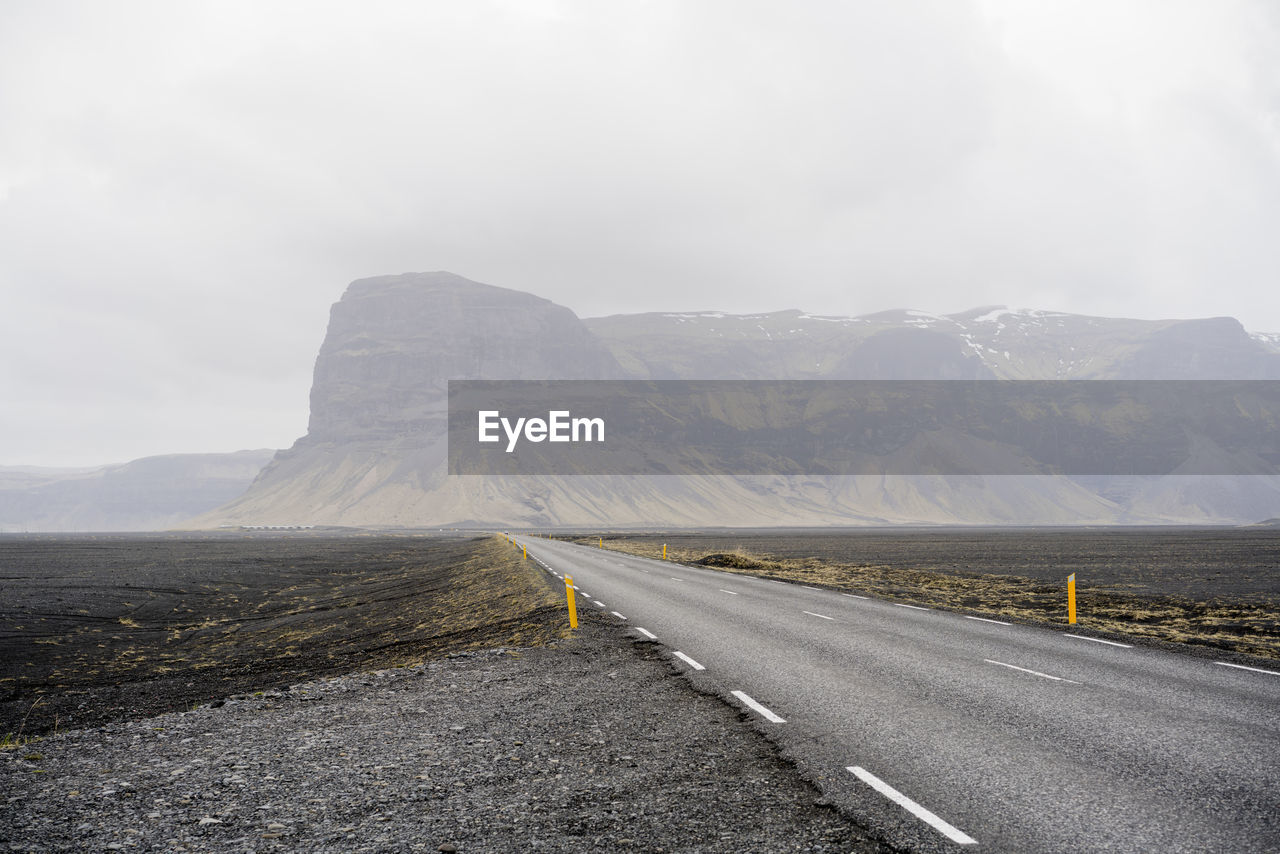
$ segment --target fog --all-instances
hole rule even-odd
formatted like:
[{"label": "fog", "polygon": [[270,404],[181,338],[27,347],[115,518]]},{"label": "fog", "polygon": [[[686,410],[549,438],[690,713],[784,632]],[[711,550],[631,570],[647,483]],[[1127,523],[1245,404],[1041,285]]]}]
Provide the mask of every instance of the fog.
[{"label": "fog", "polygon": [[849,315],[903,306],[946,313],[989,303],[1144,318],[1235,315],[1251,330],[1280,332],[1280,11],[1259,2],[935,2],[778,4],[745,2],[166,3],[10,2],[0,3],[0,394],[0,465],[90,465],[161,453],[287,446],[305,431],[310,373],[330,306],[352,278],[435,269],[552,298],[584,316],[652,310],[780,310]]}]

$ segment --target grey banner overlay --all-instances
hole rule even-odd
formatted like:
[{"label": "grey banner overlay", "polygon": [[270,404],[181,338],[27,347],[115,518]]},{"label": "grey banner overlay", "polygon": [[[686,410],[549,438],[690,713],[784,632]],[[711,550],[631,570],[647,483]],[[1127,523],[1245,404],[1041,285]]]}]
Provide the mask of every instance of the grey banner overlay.
[{"label": "grey banner overlay", "polygon": [[574,475],[1027,475],[1270,475],[1280,473],[1280,381],[451,381],[449,382],[448,471],[456,475],[539,474]]}]

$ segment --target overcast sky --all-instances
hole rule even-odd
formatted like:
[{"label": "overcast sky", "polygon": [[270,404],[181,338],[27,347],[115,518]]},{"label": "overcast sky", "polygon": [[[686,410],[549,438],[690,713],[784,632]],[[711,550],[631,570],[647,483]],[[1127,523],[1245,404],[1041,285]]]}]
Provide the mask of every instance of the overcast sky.
[{"label": "overcast sky", "polygon": [[155,454],[288,446],[305,431],[310,374],[331,306],[352,278],[439,268],[551,298],[584,316],[652,310],[779,310],[851,315],[901,306],[945,313],[990,303],[1143,318],[1236,315],[1250,330],[1280,332],[1280,7],[1269,0],[895,0],[891,2],[535,2],[75,2],[0,0],[0,465],[91,465]]}]

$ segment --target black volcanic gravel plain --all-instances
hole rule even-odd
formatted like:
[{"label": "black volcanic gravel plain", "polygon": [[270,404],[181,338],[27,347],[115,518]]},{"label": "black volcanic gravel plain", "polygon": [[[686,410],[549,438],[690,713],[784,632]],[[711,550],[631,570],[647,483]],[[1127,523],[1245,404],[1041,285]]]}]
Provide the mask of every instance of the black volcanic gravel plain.
[{"label": "black volcanic gravel plain", "polygon": [[538,645],[561,634],[552,613],[559,600],[548,584],[514,558],[510,545],[493,538],[402,536],[217,535],[0,537],[0,731],[30,734],[179,709],[238,692],[277,687],[312,677],[408,663],[450,651],[501,645]]}]

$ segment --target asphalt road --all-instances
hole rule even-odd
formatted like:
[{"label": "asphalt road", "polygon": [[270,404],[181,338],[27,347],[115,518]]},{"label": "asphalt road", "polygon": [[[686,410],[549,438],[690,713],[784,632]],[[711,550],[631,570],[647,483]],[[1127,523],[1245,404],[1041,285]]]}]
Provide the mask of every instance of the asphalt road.
[{"label": "asphalt road", "polygon": [[573,576],[579,609],[597,609],[664,645],[698,685],[746,709],[822,788],[826,796],[893,844],[914,851],[953,851],[959,848],[1017,852],[1280,852],[1280,673],[1249,670],[1150,647],[1114,645],[1047,629],[998,623],[937,611],[535,538],[519,538],[550,573]]}]

